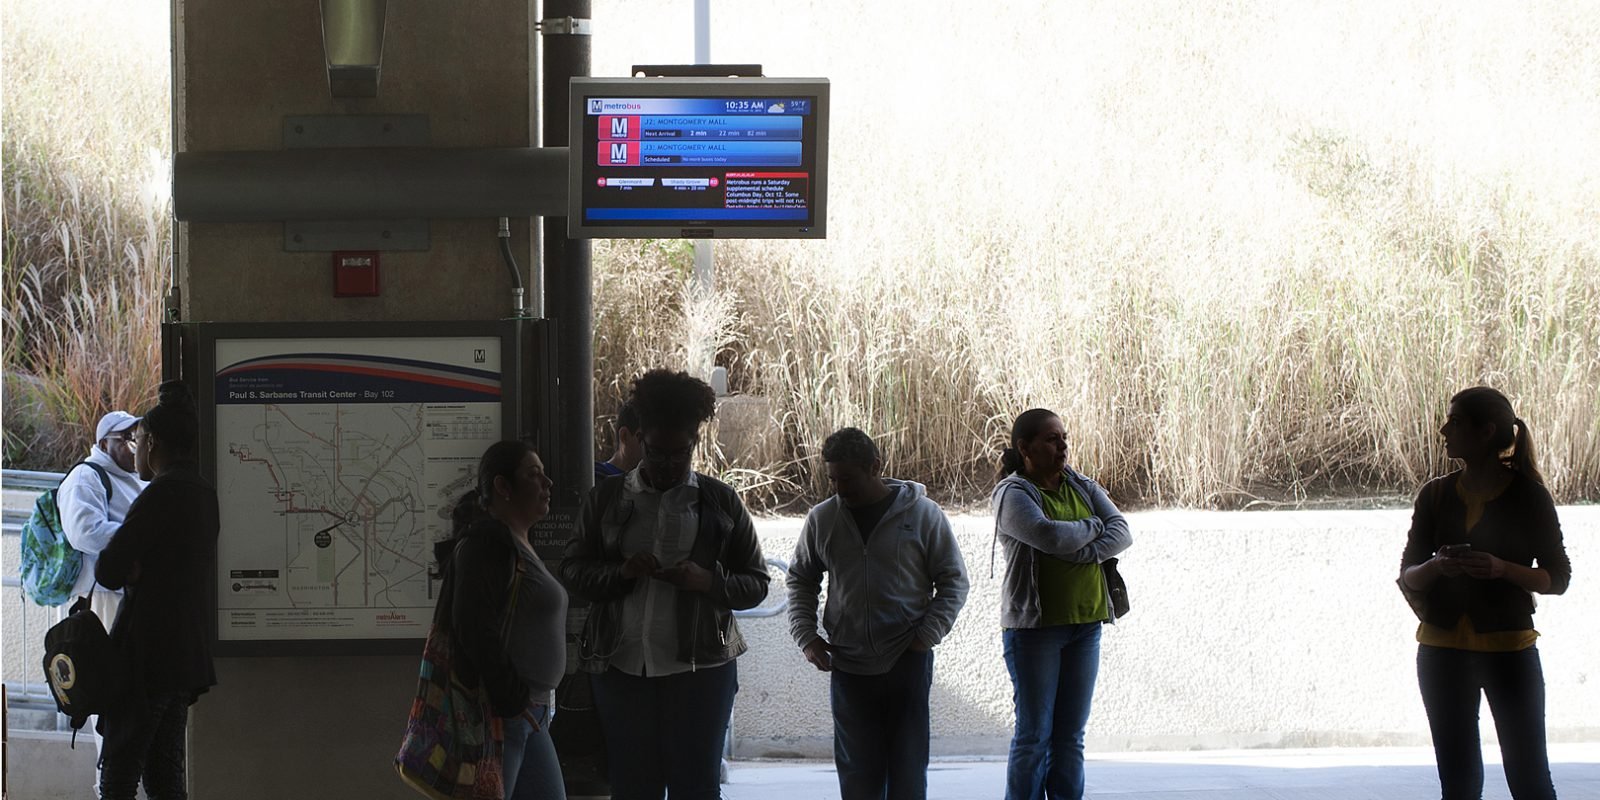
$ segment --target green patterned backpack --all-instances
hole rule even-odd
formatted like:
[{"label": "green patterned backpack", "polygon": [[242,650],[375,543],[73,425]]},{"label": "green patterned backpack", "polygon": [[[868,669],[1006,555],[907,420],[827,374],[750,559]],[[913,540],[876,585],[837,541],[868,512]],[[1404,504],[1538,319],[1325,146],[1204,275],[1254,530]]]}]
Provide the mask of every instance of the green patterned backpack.
[{"label": "green patterned backpack", "polygon": [[[82,554],[71,545],[63,531],[57,500],[58,487],[40,493],[30,517],[21,529],[20,582],[25,595],[39,606],[61,606],[70,599],[72,590],[82,570]],[[66,471],[68,475],[79,466],[87,466],[97,473],[106,492],[108,505],[113,495],[112,485],[105,469],[84,460]]]}]

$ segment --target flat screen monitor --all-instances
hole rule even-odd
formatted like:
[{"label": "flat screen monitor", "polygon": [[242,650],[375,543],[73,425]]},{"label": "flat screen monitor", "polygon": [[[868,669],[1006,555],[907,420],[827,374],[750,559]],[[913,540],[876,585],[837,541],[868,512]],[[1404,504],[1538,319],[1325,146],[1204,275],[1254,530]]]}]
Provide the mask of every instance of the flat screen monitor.
[{"label": "flat screen monitor", "polygon": [[827,128],[829,88],[827,79],[737,78],[575,78],[571,81],[568,232],[571,238],[825,238]]}]

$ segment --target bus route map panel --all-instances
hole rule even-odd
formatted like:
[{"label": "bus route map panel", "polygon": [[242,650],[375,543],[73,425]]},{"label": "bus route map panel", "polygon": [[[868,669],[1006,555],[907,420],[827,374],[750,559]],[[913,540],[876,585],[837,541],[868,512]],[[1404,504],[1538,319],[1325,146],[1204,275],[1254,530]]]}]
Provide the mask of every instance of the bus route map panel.
[{"label": "bus route map panel", "polygon": [[215,462],[223,532],[217,548],[218,641],[367,639],[421,639],[427,632],[439,583],[429,573],[433,544],[449,534],[450,508],[474,483],[478,457],[502,435],[502,341],[497,337],[410,337],[387,339],[218,339],[215,352]]}]

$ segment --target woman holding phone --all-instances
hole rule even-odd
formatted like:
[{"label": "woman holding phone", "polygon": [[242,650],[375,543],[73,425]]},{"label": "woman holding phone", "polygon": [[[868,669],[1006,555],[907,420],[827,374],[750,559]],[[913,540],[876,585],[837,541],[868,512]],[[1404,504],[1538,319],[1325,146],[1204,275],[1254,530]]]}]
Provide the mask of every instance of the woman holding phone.
[{"label": "woman holding phone", "polygon": [[1555,796],[1546,749],[1544,680],[1533,627],[1534,593],[1559,594],[1567,590],[1571,571],[1554,505],[1539,473],[1527,424],[1515,414],[1508,399],[1497,390],[1480,385],[1452,396],[1442,433],[1448,457],[1461,461],[1462,468],[1426,484],[1418,493],[1398,583],[1422,621],[1418,629],[1418,679],[1433,738],[1443,800],[1480,799],[1484,780],[1478,728],[1480,695],[1486,696],[1497,727],[1507,782],[1515,800],[1553,800]]},{"label": "woman holding phone", "polygon": [[631,472],[606,478],[587,495],[560,571],[572,593],[592,603],[580,642],[580,667],[589,673],[606,746],[613,799],[624,800],[714,800],[720,797],[721,755],[738,684],[736,659],[748,649],[732,611],[757,606],[766,597],[770,578],[750,516],[732,487],[691,468],[701,429],[715,414],[716,396],[708,384],[686,373],[657,369],[635,379],[630,399],[639,411],[642,460]]}]

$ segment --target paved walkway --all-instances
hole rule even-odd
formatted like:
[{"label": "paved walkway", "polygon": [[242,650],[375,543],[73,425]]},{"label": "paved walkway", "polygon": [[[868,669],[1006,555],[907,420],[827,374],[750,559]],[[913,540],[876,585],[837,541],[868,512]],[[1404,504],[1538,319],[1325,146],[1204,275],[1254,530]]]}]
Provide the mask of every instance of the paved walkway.
[{"label": "paved walkway", "polygon": [[[1431,749],[1419,748],[1325,749],[1305,750],[1213,751],[1092,755],[1088,767],[1088,798],[1103,800],[1428,800],[1439,796]],[[735,762],[725,789],[726,800],[825,800],[838,797],[836,778],[831,764],[816,762]],[[997,761],[935,761],[929,772],[929,800],[983,800],[1002,797],[1005,763]],[[1600,743],[1588,744],[1559,744],[1551,746],[1552,770],[1560,800],[1600,800]],[[1486,752],[1486,783],[1484,800],[1508,800],[1497,752]]]}]

